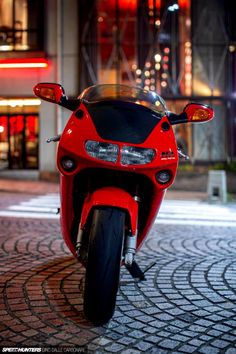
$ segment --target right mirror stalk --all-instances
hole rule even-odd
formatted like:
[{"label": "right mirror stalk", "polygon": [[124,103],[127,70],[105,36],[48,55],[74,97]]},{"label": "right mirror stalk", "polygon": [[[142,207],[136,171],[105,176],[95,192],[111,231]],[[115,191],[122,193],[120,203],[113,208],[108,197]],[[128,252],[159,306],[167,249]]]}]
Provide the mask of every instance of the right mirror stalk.
[{"label": "right mirror stalk", "polygon": [[185,107],[182,113],[178,114],[177,114],[170,112],[168,114],[168,118],[171,125],[175,125],[176,124],[192,122],[193,123],[199,123],[208,121],[214,118],[214,112],[213,110],[210,106],[196,103],[190,103],[185,106]]},{"label": "right mirror stalk", "polygon": [[185,107],[183,112],[187,114],[187,121],[195,123],[208,121],[212,119],[214,115],[214,113],[213,109],[209,106],[201,104],[194,103],[190,103]]}]

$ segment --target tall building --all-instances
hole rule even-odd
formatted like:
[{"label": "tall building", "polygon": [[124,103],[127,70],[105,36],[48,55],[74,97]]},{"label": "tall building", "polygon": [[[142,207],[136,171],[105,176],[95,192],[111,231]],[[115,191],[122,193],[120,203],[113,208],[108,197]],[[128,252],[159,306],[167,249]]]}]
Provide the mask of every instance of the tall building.
[{"label": "tall building", "polygon": [[99,83],[120,83],[142,87],[148,90],[156,91],[164,97],[170,110],[180,112],[189,101],[199,101],[213,106],[216,112],[215,118],[207,127],[203,125],[183,125],[176,127],[176,136],[194,163],[210,163],[219,161],[234,160],[236,156],[236,144],[235,140],[236,126],[236,88],[235,77],[236,30],[233,18],[233,1],[208,0],[209,2],[185,0],[174,1],[162,0],[0,0],[0,176],[34,177],[46,178],[56,174],[55,158],[56,154],[56,144],[45,144],[46,138],[61,132],[70,112],[48,103],[42,102],[34,97],[32,89],[37,82],[60,82],[64,87],[67,95],[76,96],[87,86]]}]

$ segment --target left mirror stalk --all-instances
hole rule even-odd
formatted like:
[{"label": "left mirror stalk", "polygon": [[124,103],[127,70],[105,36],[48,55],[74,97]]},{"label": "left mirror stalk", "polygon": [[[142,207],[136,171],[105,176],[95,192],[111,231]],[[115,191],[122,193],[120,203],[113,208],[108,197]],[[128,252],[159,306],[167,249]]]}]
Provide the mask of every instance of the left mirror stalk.
[{"label": "left mirror stalk", "polygon": [[44,100],[49,101],[49,102],[58,104],[72,111],[76,110],[79,106],[80,104],[80,100],[78,99],[69,99],[65,94],[64,89],[60,84],[54,83],[40,83],[35,86],[33,90],[36,96]]}]

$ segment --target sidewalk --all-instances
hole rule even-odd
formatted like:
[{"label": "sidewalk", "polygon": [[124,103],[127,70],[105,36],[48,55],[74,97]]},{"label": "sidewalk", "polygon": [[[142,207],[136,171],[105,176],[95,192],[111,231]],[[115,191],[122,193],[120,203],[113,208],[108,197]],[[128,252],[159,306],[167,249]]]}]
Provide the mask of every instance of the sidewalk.
[{"label": "sidewalk", "polygon": [[[40,181],[20,180],[0,179],[0,191],[16,193],[22,193],[42,195],[50,193],[59,193],[59,184],[54,182]],[[177,200],[207,200],[207,194],[203,192],[177,191],[170,188],[166,194],[165,199],[172,200],[172,199]]]},{"label": "sidewalk", "polygon": [[58,193],[59,191],[59,185],[58,183],[42,181],[19,180],[4,179],[0,179],[0,192],[4,191],[5,192],[19,193],[34,194],[41,195],[51,193]]}]

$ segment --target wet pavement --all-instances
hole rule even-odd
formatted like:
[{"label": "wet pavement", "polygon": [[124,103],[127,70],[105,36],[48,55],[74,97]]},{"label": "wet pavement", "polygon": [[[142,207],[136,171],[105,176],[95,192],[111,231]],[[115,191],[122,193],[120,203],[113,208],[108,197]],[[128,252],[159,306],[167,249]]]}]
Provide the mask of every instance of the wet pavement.
[{"label": "wet pavement", "polygon": [[[161,353],[223,353],[232,354],[236,352],[236,228],[233,223],[234,219],[233,214],[231,224],[227,218],[221,227],[210,217],[210,225],[199,222],[195,225],[187,223],[178,223],[176,217],[170,217],[172,223],[167,224],[164,219],[155,224],[147,240],[135,258],[142,268],[153,265],[146,274],[146,281],[136,283],[122,267],[120,288],[118,293],[116,311],[112,319],[107,325],[100,327],[93,326],[84,319],[82,308],[83,304],[82,293],[84,270],[69,253],[62,238],[58,219],[19,218],[0,217],[1,274],[0,283],[1,294],[0,307],[0,347],[38,347],[46,349],[68,350],[77,349],[81,352],[100,353]],[[19,203],[21,199],[20,195],[16,196],[5,191],[5,201],[0,208],[4,208],[12,203]],[[203,204],[205,219],[207,211],[207,204]],[[30,196],[22,195],[24,202]],[[213,209],[209,205],[209,214]],[[236,211],[231,205],[231,211]]]}]

